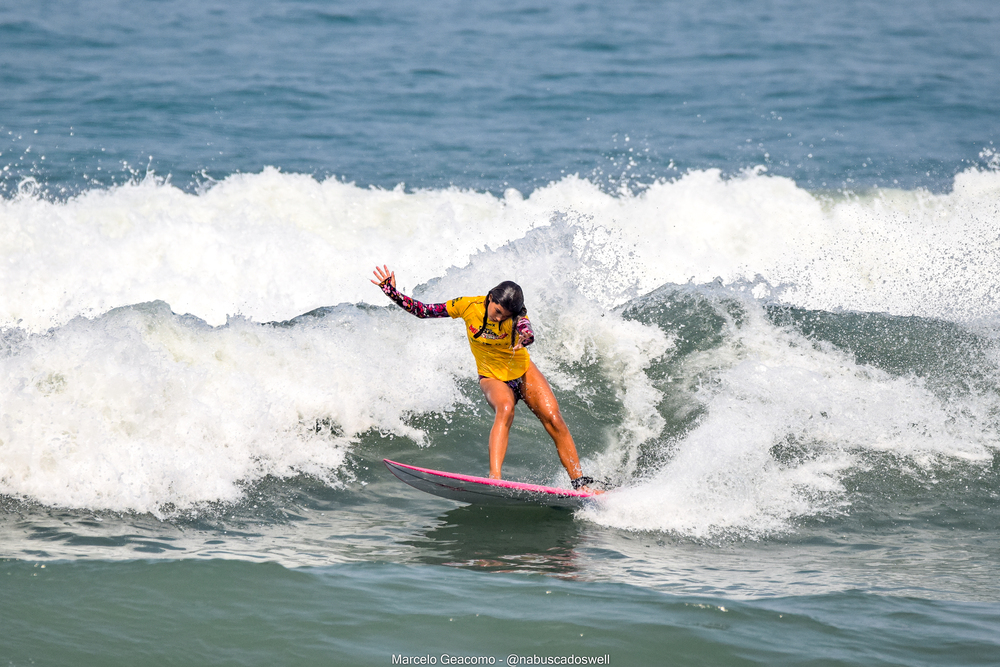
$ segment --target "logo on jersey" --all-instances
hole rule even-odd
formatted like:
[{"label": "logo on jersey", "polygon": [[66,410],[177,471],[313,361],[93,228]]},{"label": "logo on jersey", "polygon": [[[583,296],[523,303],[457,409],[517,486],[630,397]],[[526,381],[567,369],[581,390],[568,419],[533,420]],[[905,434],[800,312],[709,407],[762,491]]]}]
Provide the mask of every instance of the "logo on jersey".
[{"label": "logo on jersey", "polygon": [[[495,333],[488,328],[487,327],[479,337],[480,339],[499,340],[503,340],[508,337],[508,333]],[[477,326],[469,325],[468,330],[469,328],[470,335],[474,335],[480,330]]]}]

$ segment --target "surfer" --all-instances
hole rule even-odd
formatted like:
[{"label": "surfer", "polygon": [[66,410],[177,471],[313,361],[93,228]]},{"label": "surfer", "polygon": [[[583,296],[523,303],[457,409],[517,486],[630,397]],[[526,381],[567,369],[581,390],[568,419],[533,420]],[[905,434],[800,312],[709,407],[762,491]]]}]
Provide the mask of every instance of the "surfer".
[{"label": "surfer", "polygon": [[554,442],[560,461],[567,470],[574,490],[588,490],[594,479],[583,475],[574,441],[562,416],[556,399],[546,379],[530,359],[526,347],[534,341],[534,335],[524,306],[522,290],[515,282],[503,281],[484,296],[458,297],[445,303],[425,304],[397,291],[394,273],[384,266],[375,268],[373,284],[379,286],[386,295],[406,311],[420,318],[452,317],[464,319],[470,347],[477,364],[480,387],[496,415],[489,439],[490,479],[500,479],[516,402],[521,399],[539,419]]}]

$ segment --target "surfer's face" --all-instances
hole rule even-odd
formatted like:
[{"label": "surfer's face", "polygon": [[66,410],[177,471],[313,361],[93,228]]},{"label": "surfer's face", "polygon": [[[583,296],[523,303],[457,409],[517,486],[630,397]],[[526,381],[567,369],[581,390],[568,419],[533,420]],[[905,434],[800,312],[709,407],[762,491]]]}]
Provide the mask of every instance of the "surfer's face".
[{"label": "surfer's face", "polygon": [[511,317],[511,313],[500,305],[495,303],[491,299],[487,307],[487,312],[489,320],[495,323],[499,323]]}]

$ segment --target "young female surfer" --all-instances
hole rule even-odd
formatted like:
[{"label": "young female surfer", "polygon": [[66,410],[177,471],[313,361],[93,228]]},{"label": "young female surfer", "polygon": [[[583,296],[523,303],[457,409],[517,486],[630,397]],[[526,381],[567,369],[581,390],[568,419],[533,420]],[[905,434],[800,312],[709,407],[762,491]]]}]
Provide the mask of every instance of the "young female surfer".
[{"label": "young female surfer", "polygon": [[495,411],[495,420],[489,437],[490,478],[500,479],[516,402],[521,399],[539,419],[554,442],[561,462],[569,474],[573,488],[585,490],[594,480],[583,475],[573,439],[561,415],[557,401],[547,381],[531,360],[525,347],[534,341],[534,335],[524,306],[522,289],[508,280],[496,286],[486,296],[458,297],[445,303],[425,304],[397,292],[394,272],[384,266],[374,269],[375,283],[391,299],[405,310],[420,318],[450,317],[463,319],[472,352],[476,360],[481,388],[488,402]]}]

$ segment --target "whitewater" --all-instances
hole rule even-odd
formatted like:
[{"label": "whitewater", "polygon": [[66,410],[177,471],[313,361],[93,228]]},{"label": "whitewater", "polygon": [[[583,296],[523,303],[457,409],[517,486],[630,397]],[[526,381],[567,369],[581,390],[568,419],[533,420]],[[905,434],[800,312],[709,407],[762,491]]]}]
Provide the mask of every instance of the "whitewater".
[{"label": "whitewater", "polygon": [[[525,195],[510,188],[502,197],[468,190],[388,190],[267,169],[256,174],[237,174],[188,193],[155,176],[58,200],[29,190],[2,203],[2,363],[0,494],[46,505],[166,515],[210,504],[239,502],[257,481],[308,475],[336,487],[354,479],[345,460],[366,434],[377,433],[427,447],[443,435],[420,425],[421,415],[446,418],[479,400],[467,381],[475,372],[463,339],[442,322],[421,323],[388,304],[368,280],[374,264],[390,264],[404,291],[430,302],[481,292],[505,278],[521,282],[540,341],[532,353],[557,388],[592,406],[599,382],[606,402],[593,409],[604,426],[590,440],[585,464],[623,489],[583,515],[599,524],[704,537],[732,531],[757,537],[788,531],[797,518],[840,513],[851,504],[843,480],[873,453],[891,453],[920,468],[947,462],[988,464],[998,447],[992,391],[959,391],[941,376],[892,371],[774,317],[776,311],[861,314],[970,327],[981,339],[978,371],[997,384],[995,276],[1000,268],[1000,175],[995,169],[962,171],[947,193],[875,189],[864,192],[810,192],[759,167],[728,178],[711,169],[610,192],[574,175]],[[665,316],[677,304],[720,321],[715,330],[692,331],[684,315]],[[782,463],[773,447],[791,438],[810,453]],[[541,482],[566,483],[554,469]],[[662,406],[672,401],[687,405],[673,414]],[[693,336],[703,349],[683,349]]]},{"label": "whitewater", "polygon": [[3,281],[8,288],[0,313],[3,324],[38,332],[81,315],[94,316],[120,306],[162,300],[215,326],[238,314],[257,321],[286,320],[323,305],[378,301],[361,279],[380,258],[391,261],[412,288],[468,265],[473,254],[512,243],[534,229],[560,224],[573,229],[573,247],[581,259],[571,279],[590,298],[609,308],[666,283],[759,281],[761,289],[779,290],[782,302],[827,310],[842,309],[944,318],[955,321],[992,321],[996,312],[995,289],[989,278],[997,269],[998,170],[969,169],[958,174],[949,193],[876,189],[865,192],[808,192],[789,178],[769,176],[763,167],[730,178],[723,178],[718,170],[695,171],[669,181],[660,180],[609,193],[587,179],[568,177],[525,195],[511,188],[501,197],[469,190],[386,190],[267,169],[257,174],[237,174],[189,194],[154,176],[109,189],[93,189],[63,202],[29,193],[3,201]]}]

